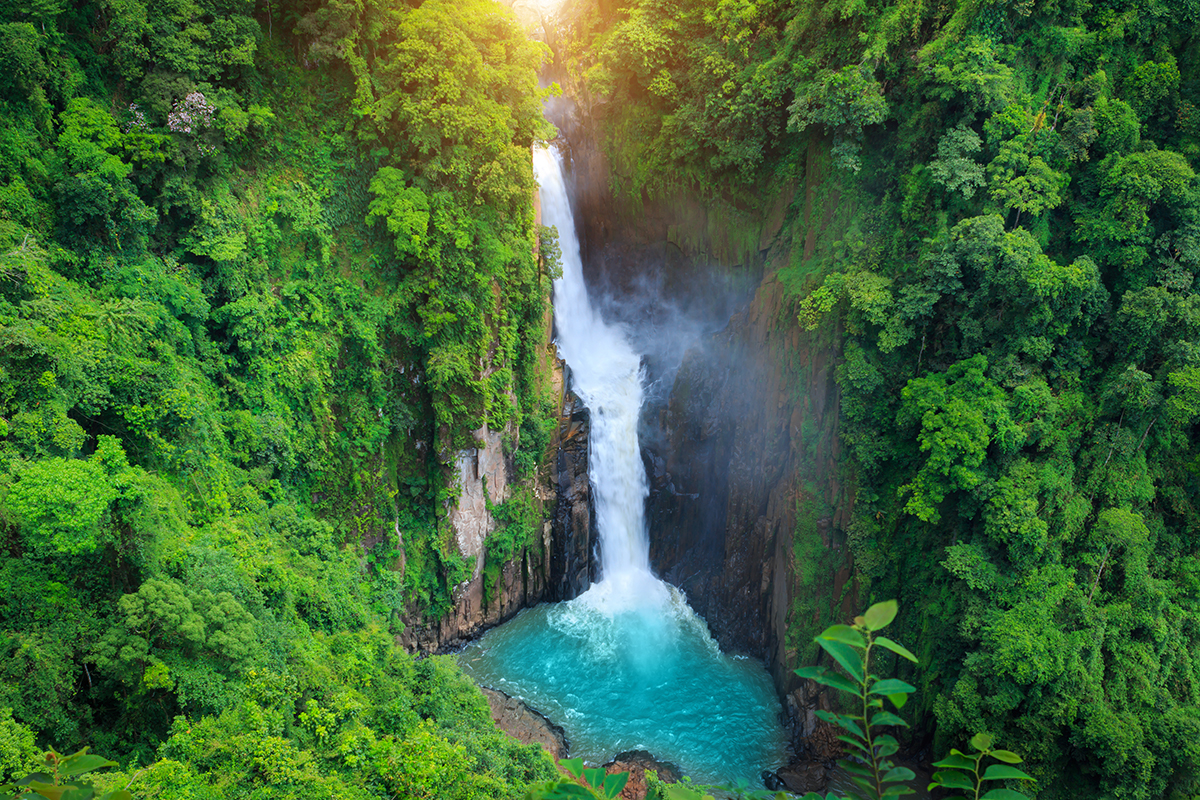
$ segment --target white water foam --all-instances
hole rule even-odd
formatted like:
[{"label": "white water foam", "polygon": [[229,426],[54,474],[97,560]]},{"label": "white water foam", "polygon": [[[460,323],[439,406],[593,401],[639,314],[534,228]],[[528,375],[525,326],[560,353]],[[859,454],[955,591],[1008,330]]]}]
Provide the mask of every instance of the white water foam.
[{"label": "white water foam", "polygon": [[543,224],[558,229],[562,261],[562,276],[554,282],[554,303],[558,350],[571,369],[573,388],[590,411],[589,475],[594,497],[601,561],[601,580],[585,593],[583,602],[611,613],[641,607],[662,607],[672,603],[672,590],[652,575],[650,568],[644,507],[649,488],[639,449],[637,425],[643,398],[643,379],[640,356],[633,348],[623,327],[605,322],[592,306],[583,277],[580,249],[563,174],[561,154],[549,149],[540,149],[534,152],[534,171],[539,182]]}]

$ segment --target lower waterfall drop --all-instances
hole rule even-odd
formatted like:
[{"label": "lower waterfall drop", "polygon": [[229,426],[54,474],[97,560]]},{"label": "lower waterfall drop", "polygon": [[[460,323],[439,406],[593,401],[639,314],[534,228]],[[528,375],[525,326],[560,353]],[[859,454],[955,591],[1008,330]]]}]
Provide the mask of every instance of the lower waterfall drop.
[{"label": "lower waterfall drop", "polygon": [[598,765],[621,751],[643,749],[682,768],[694,781],[708,784],[745,780],[756,786],[761,770],[779,768],[786,760],[786,735],[779,722],[779,705],[770,678],[759,660],[724,655],[679,591],[656,578],[650,570],[644,508],[648,485],[639,450],[637,428],[642,399],[640,360],[621,327],[607,324],[592,306],[584,283],[579,246],[563,176],[561,157],[549,149],[535,151],[534,166],[541,189],[543,223],[558,227],[564,272],[554,285],[558,351],[571,368],[572,387],[590,411],[589,467],[600,547],[601,579],[575,600],[531,608],[464,649],[458,661],[476,681],[522,699],[565,728],[572,755]]}]

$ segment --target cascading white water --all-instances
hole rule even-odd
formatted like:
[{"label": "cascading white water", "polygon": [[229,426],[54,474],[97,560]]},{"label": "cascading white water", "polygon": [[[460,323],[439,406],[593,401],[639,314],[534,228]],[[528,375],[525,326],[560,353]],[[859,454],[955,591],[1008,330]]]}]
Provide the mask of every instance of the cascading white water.
[{"label": "cascading white water", "polygon": [[644,509],[648,483],[640,456],[637,429],[643,389],[639,357],[620,326],[607,324],[591,305],[583,279],[579,247],[558,154],[542,149],[534,154],[535,172],[540,183],[543,223],[558,227],[564,274],[555,283],[555,316],[559,351],[571,368],[573,388],[590,410],[589,469],[601,548],[601,579],[573,601],[535,606],[466,647],[459,658],[464,670],[481,684],[495,687],[526,700],[565,728],[573,754],[597,765],[623,750],[646,749],[660,758],[678,763],[690,776],[701,782],[756,780],[762,770],[783,764],[786,737],[777,719],[778,706],[771,681],[760,662],[723,655],[704,623],[690,608],[681,592],[658,580],[650,571]]},{"label": "cascading white water", "polygon": [[589,445],[589,475],[594,494],[597,529],[601,544],[601,580],[591,593],[593,601],[608,604],[660,604],[668,599],[669,591],[650,571],[644,507],[649,488],[639,449],[637,426],[642,400],[642,378],[639,354],[634,351],[622,326],[606,323],[591,305],[583,277],[580,250],[562,170],[561,155],[545,147],[534,152],[534,171],[539,182],[543,224],[558,228],[562,261],[562,276],[553,283],[558,350],[571,369],[573,387],[591,413]]}]

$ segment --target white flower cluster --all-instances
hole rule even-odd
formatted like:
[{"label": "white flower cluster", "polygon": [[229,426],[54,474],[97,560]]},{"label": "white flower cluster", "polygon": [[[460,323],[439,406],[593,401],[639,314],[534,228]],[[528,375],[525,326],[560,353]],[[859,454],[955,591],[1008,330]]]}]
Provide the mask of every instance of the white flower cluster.
[{"label": "white flower cluster", "polygon": [[172,111],[168,113],[167,121],[169,129],[174,132],[185,133],[192,133],[195,128],[211,126],[215,107],[208,103],[204,95],[197,90],[188,94],[184,99],[175,101]]},{"label": "white flower cluster", "polygon": [[128,110],[131,116],[131,120],[127,121],[123,128],[124,133],[129,133],[133,130],[144,130],[148,127],[145,112],[140,109],[136,103],[130,103]]}]

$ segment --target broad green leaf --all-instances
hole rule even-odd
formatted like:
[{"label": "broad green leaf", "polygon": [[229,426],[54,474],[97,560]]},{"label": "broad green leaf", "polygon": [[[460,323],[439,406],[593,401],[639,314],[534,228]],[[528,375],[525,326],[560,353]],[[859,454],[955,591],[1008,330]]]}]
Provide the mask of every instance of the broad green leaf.
[{"label": "broad green leaf", "polygon": [[914,789],[904,785],[897,785],[888,787],[882,792],[881,797],[890,797],[907,795],[917,793]]},{"label": "broad green leaf", "polygon": [[861,659],[859,653],[851,647],[843,643],[817,637],[816,642],[828,653],[849,673],[851,677],[860,682],[864,682],[864,676]]},{"label": "broad green leaf", "polygon": [[910,769],[906,767],[894,767],[885,774],[882,779],[884,781],[901,781],[910,780],[915,778],[915,773]]},{"label": "broad green leaf", "polygon": [[890,600],[872,605],[863,615],[868,629],[875,632],[885,627],[893,621],[898,611],[898,604],[896,600]]},{"label": "broad green leaf", "polygon": [[969,790],[974,790],[975,787],[971,780],[964,774],[957,772],[938,771],[934,773],[932,782],[929,787],[931,789],[938,787],[953,788]]},{"label": "broad green leaf", "polygon": [[578,778],[583,774],[584,763],[582,758],[573,758],[560,760],[559,765],[567,770],[573,777]]},{"label": "broad green leaf", "polygon": [[68,785],[66,792],[62,795],[61,800],[93,800],[95,793],[94,787],[87,784],[81,785]]},{"label": "broad green leaf", "polygon": [[1017,792],[1006,789],[993,789],[984,794],[981,800],[1029,800],[1026,796]]},{"label": "broad green leaf", "polygon": [[842,625],[834,625],[824,631],[819,638],[843,643],[863,650],[866,646],[866,642],[860,633],[850,626]]},{"label": "broad green leaf", "polygon": [[616,797],[624,789],[629,777],[628,771],[607,776],[604,781],[604,793],[609,800]]},{"label": "broad green leaf", "polygon": [[25,785],[28,789],[50,800],[61,800],[62,795],[67,791],[74,787],[57,785],[40,781],[33,781]]},{"label": "broad green leaf", "polygon": [[588,768],[583,771],[584,777],[588,784],[594,788],[598,788],[602,786],[605,778],[605,771],[600,768]]},{"label": "broad green leaf", "polygon": [[1019,755],[1011,751],[1005,750],[993,750],[988,754],[992,757],[1004,762],[1012,764],[1015,763],[1020,763],[1024,760]]},{"label": "broad green leaf", "polygon": [[941,760],[933,763],[933,767],[944,767],[973,770],[976,768],[977,761],[965,757],[960,754],[953,754]]},{"label": "broad green leaf", "polygon": [[58,771],[61,776],[68,777],[84,774],[105,767],[118,766],[117,762],[95,755],[82,752],[64,758],[59,762]]},{"label": "broad green leaf", "polygon": [[917,657],[907,649],[894,641],[882,636],[874,637],[874,643],[879,645],[914,663],[918,662]]},{"label": "broad green leaf", "polygon": [[132,800],[132,794],[125,790],[122,789],[118,790],[114,790],[106,793],[99,798],[99,800]]},{"label": "broad green leaf", "polygon": [[912,693],[916,691],[915,687],[901,680],[892,678],[877,681],[870,686],[869,693],[872,694],[889,695],[897,693]]},{"label": "broad green leaf", "polygon": [[902,709],[907,701],[907,693],[895,693],[893,694],[888,694],[887,697],[897,709]]},{"label": "broad green leaf", "polygon": [[893,737],[889,735],[875,737],[873,743],[878,749],[879,757],[885,758],[898,752],[899,748],[897,740]]},{"label": "broad green leaf", "polygon": [[1017,779],[1034,780],[1033,778],[1022,771],[1014,767],[1002,764],[994,764],[987,767],[982,779],[986,780]]},{"label": "broad green leaf", "polygon": [[897,725],[905,727],[909,727],[908,723],[904,720],[891,712],[880,712],[871,717],[870,726],[885,725]]},{"label": "broad green leaf", "polygon": [[81,752],[64,758],[59,762],[58,771],[61,776],[68,777],[84,774],[101,768],[117,766],[117,762],[95,755]]},{"label": "broad green leaf", "polygon": [[979,751],[985,751],[989,749],[994,742],[994,735],[980,732],[971,738],[970,743],[973,748]]}]

